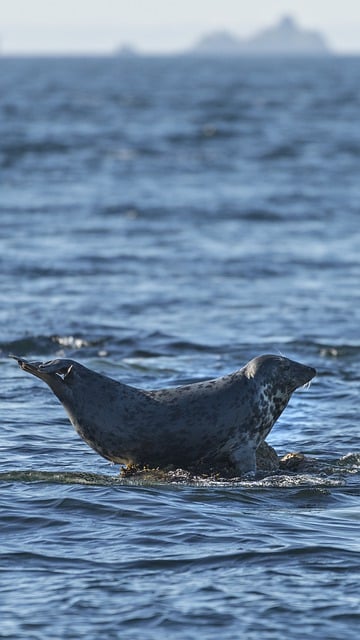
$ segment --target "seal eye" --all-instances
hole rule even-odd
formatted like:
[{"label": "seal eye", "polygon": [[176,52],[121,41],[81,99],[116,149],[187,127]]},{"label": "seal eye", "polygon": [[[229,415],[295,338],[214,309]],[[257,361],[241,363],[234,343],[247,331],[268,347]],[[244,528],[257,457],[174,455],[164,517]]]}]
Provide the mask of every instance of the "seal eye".
[{"label": "seal eye", "polygon": [[286,359],[282,359],[281,363],[283,371],[286,374],[290,373],[290,362]]}]

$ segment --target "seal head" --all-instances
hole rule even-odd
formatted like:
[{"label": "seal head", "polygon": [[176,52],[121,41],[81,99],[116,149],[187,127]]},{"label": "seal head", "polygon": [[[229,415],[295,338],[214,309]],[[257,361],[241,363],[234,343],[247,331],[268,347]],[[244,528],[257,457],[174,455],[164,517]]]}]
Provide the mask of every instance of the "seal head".
[{"label": "seal head", "polygon": [[316,374],[315,369],[281,356],[263,355],[250,361],[242,370],[245,376],[254,382],[256,389],[255,394],[257,398],[256,408],[254,405],[254,422],[256,426],[253,438],[260,437],[260,441],[264,441],[272,427],[287,405],[293,392],[298,388],[308,384]]},{"label": "seal head", "polygon": [[293,392],[311,380],[316,374],[315,369],[277,355],[263,355],[252,360],[240,370],[220,378],[179,387],[149,391],[129,386],[97,373],[72,360],[60,359],[44,363],[27,361],[14,355],[21,368],[46,382],[63,405],[78,434],[103,457],[117,463],[163,467],[169,465],[187,467],[199,464],[210,467],[229,465],[239,475],[256,471],[256,449],[264,440],[287,404]]}]

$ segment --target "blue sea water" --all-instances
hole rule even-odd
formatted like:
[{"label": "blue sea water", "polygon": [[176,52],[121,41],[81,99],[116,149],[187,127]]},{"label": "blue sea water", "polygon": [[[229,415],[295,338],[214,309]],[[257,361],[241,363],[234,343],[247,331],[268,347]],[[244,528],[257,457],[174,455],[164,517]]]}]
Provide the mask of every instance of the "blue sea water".
[{"label": "blue sea water", "polygon": [[[205,60],[185,58],[0,59],[0,365],[1,369],[0,508],[0,637],[11,639],[77,638],[210,640],[315,638],[327,640],[357,639],[360,620],[360,544],[359,540],[360,234],[360,58],[270,60]],[[119,469],[102,459],[77,437],[58,402],[41,382],[24,374],[7,355],[11,352],[36,360],[68,356],[121,381],[146,388],[176,385],[219,376],[241,367],[253,356],[268,352],[281,353],[317,368],[318,374],[310,389],[297,391],[267,440],[281,454],[297,450],[329,467],[329,472],[273,475],[254,482],[181,484],[126,482],[118,478]]]}]

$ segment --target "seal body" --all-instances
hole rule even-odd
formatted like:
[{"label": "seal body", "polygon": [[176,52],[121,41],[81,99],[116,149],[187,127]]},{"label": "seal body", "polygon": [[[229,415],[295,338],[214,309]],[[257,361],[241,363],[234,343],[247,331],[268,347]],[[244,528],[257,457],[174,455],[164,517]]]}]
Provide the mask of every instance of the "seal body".
[{"label": "seal body", "polygon": [[16,357],[21,368],[46,382],[63,405],[75,429],[85,442],[103,457],[116,463],[146,465],[152,467],[163,467],[170,464],[187,468],[199,463],[207,465],[230,465],[238,475],[256,471],[256,449],[264,440],[287,404],[295,389],[309,382],[316,373],[314,369],[283,357],[271,355],[264,355],[255,358],[240,370],[220,378],[179,387],[150,391],[128,386],[95,372],[72,360],[60,359],[44,363],[32,362]]}]

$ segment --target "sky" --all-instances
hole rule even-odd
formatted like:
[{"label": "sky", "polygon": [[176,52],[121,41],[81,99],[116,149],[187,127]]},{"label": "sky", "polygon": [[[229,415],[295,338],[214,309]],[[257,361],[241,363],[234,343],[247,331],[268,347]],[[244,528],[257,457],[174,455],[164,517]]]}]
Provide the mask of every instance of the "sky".
[{"label": "sky", "polygon": [[131,44],[142,52],[157,53],[172,53],[190,48],[202,34],[218,30],[229,30],[239,36],[247,37],[263,27],[271,25],[285,15],[292,15],[303,28],[319,30],[325,35],[332,48],[340,53],[360,52],[360,0],[164,0],[0,0],[0,38],[2,54],[90,53],[107,54],[126,44]]}]

